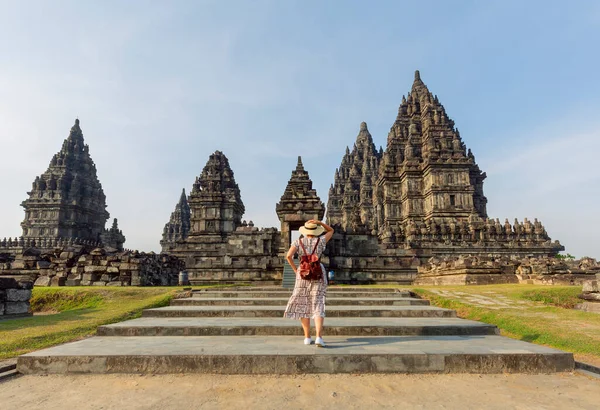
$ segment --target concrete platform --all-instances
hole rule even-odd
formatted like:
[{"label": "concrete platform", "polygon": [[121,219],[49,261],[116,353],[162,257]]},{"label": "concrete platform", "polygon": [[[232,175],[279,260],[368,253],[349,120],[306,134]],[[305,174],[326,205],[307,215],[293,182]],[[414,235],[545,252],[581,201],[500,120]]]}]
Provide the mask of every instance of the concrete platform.
[{"label": "concrete platform", "polygon": [[166,336],[146,337],[105,337],[99,336],[23,355],[18,360],[18,371],[24,374],[82,373],[210,373],[233,374],[289,374],[322,373],[540,373],[574,370],[573,354],[498,336],[444,336],[438,337],[390,336],[376,337],[336,336],[326,338],[327,348],[302,345],[302,337],[286,336],[240,336],[170,337]]},{"label": "concrete platform", "polygon": [[[143,310],[142,317],[282,317],[286,306],[169,306],[166,307]],[[452,310],[428,306],[327,306],[326,311],[327,317],[456,317],[456,313]]]},{"label": "concrete platform", "polygon": [[[207,298],[194,298],[176,299],[171,301],[172,306],[246,306],[286,306],[289,298],[272,297],[268,298]],[[327,306],[344,305],[355,305],[376,306],[383,305],[406,306],[425,306],[429,305],[429,301],[422,299],[401,297],[393,298],[350,298],[333,296],[329,295],[326,300]]]},{"label": "concrete platform", "polygon": [[[97,335],[101,336],[227,336],[242,335],[246,336],[289,335],[302,335],[302,331],[297,320],[277,318],[153,318],[148,317],[130,320],[114,324],[98,327]],[[325,333],[329,336],[419,336],[493,335],[498,334],[498,330],[495,326],[473,321],[454,318],[327,318],[325,322]]]}]

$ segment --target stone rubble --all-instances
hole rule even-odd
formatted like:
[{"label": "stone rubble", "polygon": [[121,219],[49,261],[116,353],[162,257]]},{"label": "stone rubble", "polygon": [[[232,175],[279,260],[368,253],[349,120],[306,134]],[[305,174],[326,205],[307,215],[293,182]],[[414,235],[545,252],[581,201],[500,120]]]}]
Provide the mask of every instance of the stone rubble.
[{"label": "stone rubble", "polygon": [[90,250],[82,246],[70,246],[42,252],[35,248],[28,248],[12,257],[4,258],[0,266],[0,276],[27,274],[36,286],[165,286],[177,284],[179,272],[185,268],[183,262],[171,256],[133,251],[119,251],[114,248],[97,248]]}]

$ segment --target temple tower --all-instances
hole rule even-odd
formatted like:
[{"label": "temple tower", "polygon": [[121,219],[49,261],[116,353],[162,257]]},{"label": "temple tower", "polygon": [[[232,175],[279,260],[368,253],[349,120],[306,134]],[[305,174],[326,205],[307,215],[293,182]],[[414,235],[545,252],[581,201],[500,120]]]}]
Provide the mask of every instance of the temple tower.
[{"label": "temple tower", "polygon": [[117,218],[114,218],[112,226],[110,229],[105,229],[100,238],[103,245],[122,251],[123,249],[123,245],[126,239],[122,232],[118,227],[118,222]]},{"label": "temple tower", "polygon": [[325,212],[325,206],[321,201],[312,185],[312,181],[303,166],[301,158],[299,155],[296,168],[292,173],[291,177],[279,202],[276,206],[276,211],[281,224],[281,246],[280,253],[286,253],[291,243],[291,232],[298,229],[307,221],[312,219],[321,220]]},{"label": "temple tower", "polygon": [[[387,240],[393,236],[401,241],[406,232],[416,226],[430,220],[435,223],[444,223],[451,219],[455,221],[467,221],[470,217],[477,216],[483,218],[487,217],[486,206],[487,200],[483,194],[483,182],[486,175],[480,171],[471,152],[467,150],[454,123],[447,115],[443,106],[422,81],[417,70],[412,88],[407,97],[403,97],[397,117],[388,134],[387,145],[379,171],[374,198],[380,238]],[[402,232],[398,236],[399,226]]]},{"label": "temple tower", "polygon": [[366,123],[362,122],[352,151],[347,147],[340,166],[335,172],[334,183],[330,188],[327,209],[327,220],[329,224],[341,227],[345,231],[370,231],[377,228],[374,209],[373,197],[378,175],[378,171],[381,155],[376,149]]},{"label": "temple tower", "polygon": [[242,201],[239,188],[234,178],[234,174],[225,155],[220,151],[215,151],[210,157],[200,176],[196,180],[188,200],[191,215],[189,236],[214,235],[225,235],[234,231],[241,223],[241,218],[246,210]]},{"label": "temple tower", "polygon": [[179,201],[171,215],[169,220],[163,230],[162,240],[160,242],[163,251],[166,251],[178,241],[186,239],[190,232],[191,220],[191,213],[185,191],[183,188]]},{"label": "temple tower", "polygon": [[54,155],[46,172],[36,178],[26,200],[21,204],[25,209],[25,219],[21,224],[23,231],[23,237],[35,239],[48,238],[68,238],[93,241],[99,241],[109,215],[106,209],[106,198],[97,176],[96,167],[89,153],[89,147],[85,144],[81,128],[77,119],[60,151]]}]

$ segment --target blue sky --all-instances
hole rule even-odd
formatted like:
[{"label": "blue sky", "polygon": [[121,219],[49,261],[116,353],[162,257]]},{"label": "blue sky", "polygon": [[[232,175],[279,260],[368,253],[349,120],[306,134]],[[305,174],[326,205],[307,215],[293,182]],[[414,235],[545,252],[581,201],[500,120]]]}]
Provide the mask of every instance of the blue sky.
[{"label": "blue sky", "polygon": [[246,206],[245,218],[260,226],[278,226],[275,207],[295,166],[297,155],[301,155],[323,202],[346,145],[353,145],[361,121],[366,121],[377,145],[384,145],[402,97],[410,89],[415,68],[443,104],[488,177],[484,186],[490,218],[540,218],[552,238],[560,240],[573,255],[600,257],[600,164],[600,83],[598,79],[600,26],[600,3],[593,1],[427,1],[126,1],[0,1],[0,237],[20,235],[24,209],[19,206],[36,175],[43,173],[57,150],[78,116],[107,197],[108,211],[118,218],[130,248],[158,251],[161,232],[184,187],[188,191],[210,155],[219,148],[228,156]]}]

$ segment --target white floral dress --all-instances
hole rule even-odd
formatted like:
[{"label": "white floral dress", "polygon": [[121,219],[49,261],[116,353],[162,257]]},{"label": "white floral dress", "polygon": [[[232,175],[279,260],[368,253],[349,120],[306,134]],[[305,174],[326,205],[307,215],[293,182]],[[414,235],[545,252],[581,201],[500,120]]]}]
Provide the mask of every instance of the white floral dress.
[{"label": "white floral dress", "polygon": [[[288,302],[284,315],[285,318],[296,319],[306,318],[325,317],[325,303],[327,287],[326,274],[323,264],[321,264],[322,272],[322,276],[320,280],[306,280],[301,277],[299,273],[299,265],[296,274],[296,280],[293,292]],[[315,246],[317,241],[316,237],[304,237],[293,242],[300,258],[304,253],[299,241],[302,240],[307,253],[311,253]],[[315,252],[320,258],[326,247],[326,241],[324,236],[321,236]]]}]

